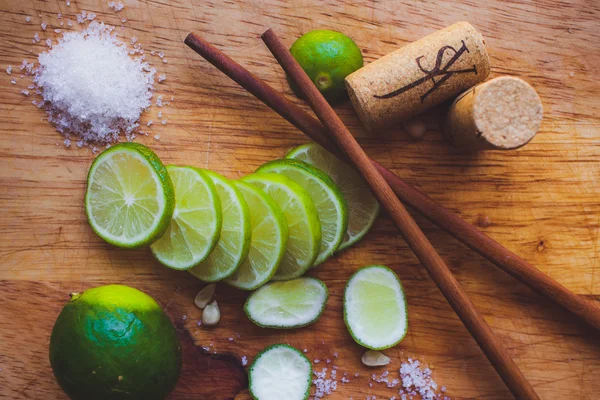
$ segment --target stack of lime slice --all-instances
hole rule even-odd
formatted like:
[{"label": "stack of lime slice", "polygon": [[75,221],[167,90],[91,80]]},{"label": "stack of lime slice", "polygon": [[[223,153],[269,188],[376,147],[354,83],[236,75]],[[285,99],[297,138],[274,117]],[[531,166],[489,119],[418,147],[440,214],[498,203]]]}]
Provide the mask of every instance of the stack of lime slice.
[{"label": "stack of lime slice", "polygon": [[270,280],[283,281],[299,278],[310,268],[323,263],[336,252],[357,242],[366,234],[378,214],[379,206],[364,182],[354,170],[314,143],[298,147],[289,152],[287,158],[265,163],[256,172],[238,181],[231,181],[213,172],[187,166],[164,166],[156,154],[142,144],[124,143],[113,146],[100,154],[89,169],[85,208],[92,229],[106,241],[118,246],[131,248],[149,245],[155,258],[167,267],[186,271],[206,282],[222,281],[244,290],[255,290]]}]

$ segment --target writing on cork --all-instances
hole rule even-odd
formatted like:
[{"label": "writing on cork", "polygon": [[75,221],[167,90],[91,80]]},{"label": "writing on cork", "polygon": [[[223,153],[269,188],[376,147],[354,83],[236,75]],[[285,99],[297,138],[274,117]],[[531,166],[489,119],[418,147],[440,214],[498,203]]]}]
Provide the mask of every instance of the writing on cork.
[{"label": "writing on cork", "polygon": [[477,85],[458,96],[451,106],[445,122],[444,131],[454,145],[468,151],[473,151],[489,149],[508,150],[519,148],[529,142],[536,134],[540,128],[543,116],[543,108],[540,98],[534,88],[522,79],[508,76],[502,76]]},{"label": "writing on cork", "polygon": [[379,59],[348,76],[345,81],[351,101],[359,117],[368,130],[372,131],[391,127],[434,106],[483,81],[489,75],[490,63],[482,36],[468,22],[459,22],[405,46]]}]

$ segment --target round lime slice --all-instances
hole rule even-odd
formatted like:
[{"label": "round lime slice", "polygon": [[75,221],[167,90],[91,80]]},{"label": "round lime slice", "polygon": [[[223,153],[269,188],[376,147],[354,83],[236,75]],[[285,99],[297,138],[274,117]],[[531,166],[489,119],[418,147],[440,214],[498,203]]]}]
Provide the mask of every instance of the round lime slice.
[{"label": "round lime slice", "polygon": [[222,211],[222,226],[219,240],[216,246],[206,259],[196,266],[189,270],[191,274],[206,282],[215,282],[229,277],[239,268],[246,258],[250,249],[251,237],[250,211],[240,191],[231,181],[212,171],[202,170],[205,174],[209,176],[215,185],[220,200]]},{"label": "round lime slice", "polygon": [[338,251],[347,248],[361,240],[373,225],[379,213],[380,206],[369,187],[355,169],[339,159],[316,143],[312,142],[292,149],[285,157],[304,161],[316,167],[329,175],[339,188],[347,202],[349,214],[348,228]]},{"label": "round lime slice", "polygon": [[383,350],[394,346],[400,342],[407,333],[408,325],[406,298],[400,281],[395,273],[385,266],[375,265],[359,269],[349,280],[346,286],[344,294],[344,320],[351,335],[358,344],[373,350]]},{"label": "round lime slice", "polygon": [[247,300],[244,308],[249,319],[257,325],[266,328],[276,328],[285,329],[302,327],[313,323],[319,318],[323,311],[328,297],[328,291],[324,283],[316,278],[308,277],[303,277],[294,280],[268,283],[251,294]]},{"label": "round lime slice", "polygon": [[176,195],[176,204],[170,224],[163,236],[151,245],[152,254],[165,266],[179,270],[186,270],[191,268],[204,260],[215,247],[219,238],[222,224],[222,216],[220,200],[215,186],[211,179],[202,171],[192,167],[166,166],[174,186]]},{"label": "round lime slice", "polygon": [[242,194],[250,210],[250,223],[252,231],[250,248],[247,258],[236,272],[224,281],[227,283],[242,290],[254,290],[269,281],[276,271],[285,253],[288,234],[288,228],[283,213],[270,197],[261,189],[254,185],[240,181],[232,181]]},{"label": "round lime slice", "polygon": [[305,400],[309,397],[312,375],[312,366],[309,360],[298,350],[288,345],[282,344],[276,344],[266,348],[259,353],[249,368],[249,389],[253,398],[257,400]]},{"label": "round lime slice", "polygon": [[156,154],[141,144],[128,142],[115,145],[100,153],[90,167],[87,179],[87,188],[85,196],[85,209],[89,223],[96,234],[106,241],[119,247],[132,248],[146,246],[161,236],[167,228],[173,212],[175,203],[173,185],[166,169]]},{"label": "round lime slice", "polygon": [[283,159],[269,162],[258,168],[257,172],[281,174],[289,178],[306,190],[316,207],[321,225],[322,236],[319,254],[313,266],[321,264],[338,249],[342,241],[348,225],[348,207],[343,195],[338,187],[328,175],[306,162],[292,159]]},{"label": "round lime slice", "polygon": [[271,197],[284,213],[288,227],[289,233],[286,251],[273,280],[287,280],[296,278],[301,276],[312,266],[318,255],[321,241],[321,228],[316,207],[307,192],[300,186],[286,176],[267,173],[255,173],[243,178],[243,181],[253,184],[261,188]]}]

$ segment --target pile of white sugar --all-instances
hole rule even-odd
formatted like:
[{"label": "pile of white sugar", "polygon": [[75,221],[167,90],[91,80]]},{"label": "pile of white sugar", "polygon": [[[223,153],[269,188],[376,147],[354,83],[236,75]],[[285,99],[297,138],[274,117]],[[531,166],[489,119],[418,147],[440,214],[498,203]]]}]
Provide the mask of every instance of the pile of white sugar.
[{"label": "pile of white sugar", "polygon": [[156,70],[144,61],[144,56],[132,58],[129,49],[112,32],[114,28],[94,21],[85,29],[79,32],[67,32],[49,51],[38,55],[39,67],[35,72],[34,81],[40,90],[49,119],[66,138],[65,144],[70,143],[70,139],[78,140],[78,146],[93,144],[105,145],[116,141],[122,131],[129,141],[133,136],[132,132],[138,127],[140,115],[146,108],[150,107]]}]

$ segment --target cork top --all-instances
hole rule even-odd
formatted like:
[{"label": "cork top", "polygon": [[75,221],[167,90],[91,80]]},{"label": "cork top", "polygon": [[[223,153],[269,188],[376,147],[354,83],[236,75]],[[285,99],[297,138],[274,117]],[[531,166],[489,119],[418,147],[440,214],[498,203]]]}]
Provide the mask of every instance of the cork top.
[{"label": "cork top", "polygon": [[538,131],[541,125],[543,110],[541,101],[536,91],[526,82],[518,78],[506,76],[493,79],[475,88],[476,93],[474,98],[473,113],[477,134],[495,147],[502,149],[512,149],[520,147],[529,142]]}]

